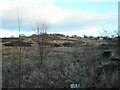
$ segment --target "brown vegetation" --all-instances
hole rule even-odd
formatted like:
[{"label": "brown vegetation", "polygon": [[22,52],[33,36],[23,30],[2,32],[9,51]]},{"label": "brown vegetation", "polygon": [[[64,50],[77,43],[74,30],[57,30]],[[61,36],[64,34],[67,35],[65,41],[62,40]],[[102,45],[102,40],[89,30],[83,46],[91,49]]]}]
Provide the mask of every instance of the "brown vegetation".
[{"label": "brown vegetation", "polygon": [[[21,88],[70,88],[70,85],[76,83],[76,84],[80,84],[80,88],[115,88],[119,87],[117,81],[118,83],[118,59],[117,61],[113,60],[112,55],[112,49],[115,49],[105,43],[99,42],[97,40],[93,42],[90,39],[88,43],[88,39],[80,39],[72,41],[69,40],[62,43],[57,43],[62,40],[59,38],[56,39],[57,42],[53,42],[54,37],[48,39],[43,43],[42,43],[43,47],[42,52],[42,54],[40,53],[38,48],[41,43],[41,42],[37,42],[37,38],[30,37],[29,40],[31,40],[31,42],[35,40],[31,46],[32,47],[21,47],[21,59],[22,63],[21,64]],[[16,47],[12,46],[6,47],[8,46],[3,46],[3,88],[7,87],[12,88],[18,87],[19,83],[19,79],[18,77],[19,73],[18,71],[19,49],[16,45]],[[42,36],[39,36],[40,41],[41,40]],[[40,60],[42,60],[42,64],[40,64]],[[42,47],[42,46],[40,46],[40,51]],[[46,45],[44,48],[44,44]],[[39,56],[42,55],[42,57]]]}]

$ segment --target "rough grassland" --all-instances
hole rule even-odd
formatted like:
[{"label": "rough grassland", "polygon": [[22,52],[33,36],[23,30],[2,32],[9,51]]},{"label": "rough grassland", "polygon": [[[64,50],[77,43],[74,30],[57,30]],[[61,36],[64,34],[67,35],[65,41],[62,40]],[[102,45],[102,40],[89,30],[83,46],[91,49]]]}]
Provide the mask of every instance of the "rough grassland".
[{"label": "rough grassland", "polygon": [[21,65],[20,78],[18,77],[19,75],[19,65],[20,51],[19,47],[7,47],[3,46],[3,73],[3,88],[9,87],[14,88],[18,88],[19,84],[19,80],[21,80],[21,88],[70,88],[70,84],[71,84],[75,83],[80,84],[80,88],[94,88],[92,87],[101,88],[111,88],[118,87],[117,83],[115,82],[118,82],[117,69],[113,70],[111,70],[108,68],[107,73],[104,70],[107,68],[103,68],[105,64],[109,68],[109,63],[114,66],[115,66],[116,69],[115,63],[112,63],[110,57],[112,56],[105,57],[101,54],[107,49],[100,45],[82,45],[70,47],[66,47],[62,46],[58,47],[47,47],[44,51],[44,61],[42,66],[40,69],[38,68],[40,59],[38,53],[37,45],[33,43],[32,47],[22,47],[21,50]]}]

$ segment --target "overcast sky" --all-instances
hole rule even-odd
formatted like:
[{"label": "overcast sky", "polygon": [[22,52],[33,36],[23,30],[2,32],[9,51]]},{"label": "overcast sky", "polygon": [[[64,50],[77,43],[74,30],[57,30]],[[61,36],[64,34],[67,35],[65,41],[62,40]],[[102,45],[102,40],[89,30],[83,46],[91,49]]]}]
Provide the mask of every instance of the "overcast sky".
[{"label": "overcast sky", "polygon": [[48,33],[61,33],[67,35],[73,35],[75,34],[79,36],[88,35],[90,36],[91,35],[95,36],[100,35],[100,31],[105,30],[111,31],[113,30],[117,30],[118,24],[118,0],[109,0],[105,2],[102,0],[91,0],[91,2],[88,2],[89,0],[80,1],[80,0],[35,0],[0,0],[0,21],[1,19],[0,28],[0,37],[18,36],[18,32],[17,15],[17,10],[19,13],[21,28],[21,34],[30,35],[36,32],[33,29],[35,22],[36,18],[38,21],[38,18],[47,22],[49,26],[48,30]]}]

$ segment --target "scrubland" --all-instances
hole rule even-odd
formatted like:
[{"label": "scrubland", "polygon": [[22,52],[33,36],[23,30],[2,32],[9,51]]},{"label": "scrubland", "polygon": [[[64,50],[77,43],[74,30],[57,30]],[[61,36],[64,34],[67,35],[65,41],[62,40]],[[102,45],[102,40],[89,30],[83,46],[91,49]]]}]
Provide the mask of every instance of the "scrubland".
[{"label": "scrubland", "polygon": [[[40,67],[39,61],[40,62],[39,52],[38,49],[38,45],[34,42],[31,47],[21,47],[21,48],[17,46],[3,46],[2,49],[2,59],[3,57],[2,66],[2,74],[3,88],[18,88],[20,84],[21,89],[22,88],[70,88],[71,83],[72,84],[80,84],[80,88],[114,88],[118,87],[118,62],[115,62],[111,60],[112,52],[110,52],[114,49],[109,45],[104,44],[99,43],[94,40],[91,44],[88,39],[85,43],[82,39],[75,42],[76,43],[69,46],[63,46],[61,43],[56,43],[62,45],[55,46],[49,46],[48,44],[44,50],[43,58],[43,63]],[[21,60],[21,65],[20,63],[21,68],[19,68],[19,60]],[[104,51],[108,50],[108,52]],[[21,83],[18,82],[20,81]],[[21,49],[21,53],[20,52]]]}]

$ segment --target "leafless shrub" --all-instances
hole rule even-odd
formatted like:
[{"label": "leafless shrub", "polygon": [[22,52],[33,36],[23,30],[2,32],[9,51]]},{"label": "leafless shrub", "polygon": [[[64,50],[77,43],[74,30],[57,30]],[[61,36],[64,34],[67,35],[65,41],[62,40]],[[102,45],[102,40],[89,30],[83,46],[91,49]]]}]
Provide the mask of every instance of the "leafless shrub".
[{"label": "leafless shrub", "polygon": [[46,22],[44,21],[36,21],[35,23],[36,25],[34,30],[36,31],[37,35],[37,42],[38,46],[39,58],[39,69],[42,65],[45,57],[43,57],[44,55],[44,51],[46,47],[46,39],[48,26]]}]

